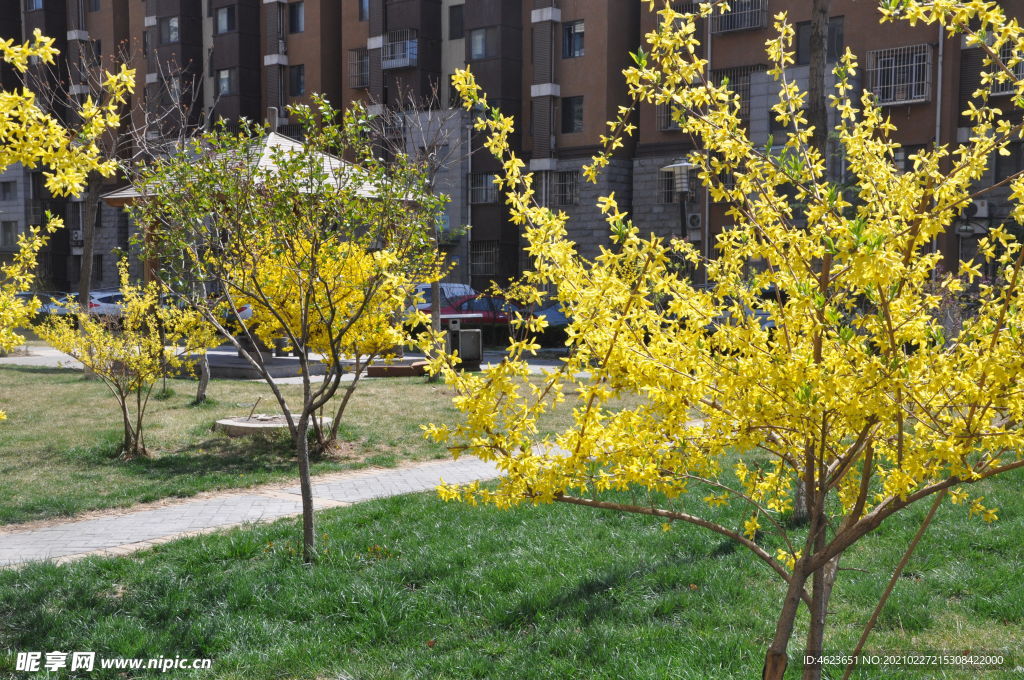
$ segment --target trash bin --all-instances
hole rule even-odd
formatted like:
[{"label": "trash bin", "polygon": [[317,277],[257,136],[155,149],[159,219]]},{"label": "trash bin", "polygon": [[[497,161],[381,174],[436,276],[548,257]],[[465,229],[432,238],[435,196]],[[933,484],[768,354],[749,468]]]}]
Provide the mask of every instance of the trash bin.
[{"label": "trash bin", "polygon": [[462,370],[480,371],[482,356],[482,333],[480,329],[469,329],[465,330],[457,329],[450,329],[447,338],[447,348],[449,352],[458,351]]}]

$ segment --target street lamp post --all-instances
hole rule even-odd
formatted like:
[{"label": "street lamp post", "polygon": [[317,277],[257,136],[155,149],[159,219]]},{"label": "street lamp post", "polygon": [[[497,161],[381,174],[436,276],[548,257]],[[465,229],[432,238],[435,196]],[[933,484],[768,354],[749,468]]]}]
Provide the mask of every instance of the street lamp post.
[{"label": "street lamp post", "polygon": [[689,162],[684,159],[680,159],[673,163],[661,168],[661,172],[673,172],[673,189],[678,198],[680,206],[680,235],[683,240],[688,240],[688,232],[686,205],[691,191],[690,186],[690,174],[695,165]]}]

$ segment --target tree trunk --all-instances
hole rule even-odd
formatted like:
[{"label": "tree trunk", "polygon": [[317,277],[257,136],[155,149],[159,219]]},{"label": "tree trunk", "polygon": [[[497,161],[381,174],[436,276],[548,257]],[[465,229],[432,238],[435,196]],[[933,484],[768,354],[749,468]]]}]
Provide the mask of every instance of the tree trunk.
[{"label": "tree trunk", "polygon": [[825,93],[825,77],[827,65],[827,34],[831,0],[813,0],[810,41],[808,95],[808,122],[815,127],[810,143],[822,154],[828,164],[828,128],[827,105]]},{"label": "tree trunk", "polygon": [[210,374],[209,361],[207,353],[203,351],[200,361],[200,374],[194,404],[201,404],[205,402],[207,398],[207,391],[210,378]]},{"label": "tree trunk", "polygon": [[308,439],[308,431],[311,414],[305,411],[299,419],[294,442],[299,465],[301,494],[303,514],[303,561],[307,564],[312,564],[316,560],[315,533]]},{"label": "tree trunk", "polygon": [[[439,281],[434,281],[431,285],[431,326],[435,334],[441,330],[440,310],[441,308],[441,290]],[[440,374],[428,374],[427,383],[437,383],[440,378]],[[435,351],[439,354],[443,347],[437,347]]]},{"label": "tree trunk", "polygon": [[[99,196],[101,185],[99,179],[91,179],[85,188],[81,214],[83,243],[80,258],[78,290],[78,297],[80,309],[83,314],[87,314],[91,311],[89,307],[93,268],[93,260],[96,214],[98,210]],[[95,379],[95,374],[87,363],[83,369],[83,378],[88,380]],[[68,225],[69,229],[75,225]]]},{"label": "tree trunk", "polygon": [[[813,574],[811,614],[808,631],[805,656],[820,657],[824,650],[824,632],[827,615],[827,610],[838,566],[839,557],[831,559],[824,567]],[[822,674],[822,667],[820,663],[804,664],[802,680],[821,680]]]},{"label": "tree trunk", "polygon": [[794,505],[792,517],[792,524],[795,526],[806,526],[808,519],[806,485],[801,475],[797,480],[794,498]]},{"label": "tree trunk", "polygon": [[777,623],[774,637],[766,655],[763,669],[762,680],[783,680],[788,661],[787,652],[789,641],[792,635],[796,616],[801,600],[801,595],[807,576],[803,571],[803,560],[799,560],[796,565]]}]

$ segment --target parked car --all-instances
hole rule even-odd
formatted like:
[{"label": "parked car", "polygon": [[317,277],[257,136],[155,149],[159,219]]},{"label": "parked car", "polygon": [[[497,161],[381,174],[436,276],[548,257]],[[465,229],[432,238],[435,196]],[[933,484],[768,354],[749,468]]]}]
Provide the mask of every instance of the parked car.
[{"label": "parked car", "polygon": [[[109,318],[120,318],[122,311],[121,304],[124,295],[117,289],[90,290],[89,313]],[[43,311],[51,314],[62,315],[77,314],[80,310],[78,304],[78,293],[68,293],[53,299],[43,306]]]},{"label": "parked car", "polygon": [[494,326],[508,323],[517,309],[514,305],[503,298],[481,294],[462,296],[450,301],[441,310],[441,319],[443,323],[452,319],[459,319],[464,326]]},{"label": "parked car", "polygon": [[[439,284],[441,295],[441,308],[445,307],[451,304],[452,301],[470,296],[474,296],[478,294],[472,287],[466,284],[442,282]],[[416,305],[416,308],[422,311],[429,312],[431,308],[431,284],[427,283],[421,283],[415,285],[414,294],[422,298],[422,302]]]}]

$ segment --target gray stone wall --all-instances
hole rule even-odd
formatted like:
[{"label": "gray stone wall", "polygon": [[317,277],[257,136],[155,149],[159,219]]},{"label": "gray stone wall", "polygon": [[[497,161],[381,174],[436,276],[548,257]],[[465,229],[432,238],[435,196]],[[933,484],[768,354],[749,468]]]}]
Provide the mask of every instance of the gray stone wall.
[{"label": "gray stone wall", "polygon": [[[15,164],[0,172],[0,183],[9,189],[7,195],[0,193],[0,222],[16,222],[18,232],[24,231],[26,226],[26,174],[20,164]],[[6,246],[0,240],[0,262],[7,261],[15,250],[14,246]]]},{"label": "gray stone wall", "polygon": [[629,210],[633,199],[632,162],[628,160],[613,159],[600,175],[596,184],[586,181],[582,174],[582,167],[591,161],[587,158],[558,160],[555,173],[576,170],[580,171],[579,198],[577,204],[564,206],[551,205],[552,209],[564,211],[569,217],[567,228],[568,237],[576,243],[578,252],[586,258],[594,258],[599,254],[601,246],[607,246],[610,242],[609,227],[597,206],[598,198],[614,193],[621,210]]},{"label": "gray stone wall", "polygon": [[[643,234],[653,234],[668,239],[682,236],[681,214],[679,202],[666,203],[661,178],[661,169],[679,160],[679,155],[637,158],[633,162],[633,220]],[[700,211],[700,204],[691,200],[687,204],[687,213],[691,214]]]}]

